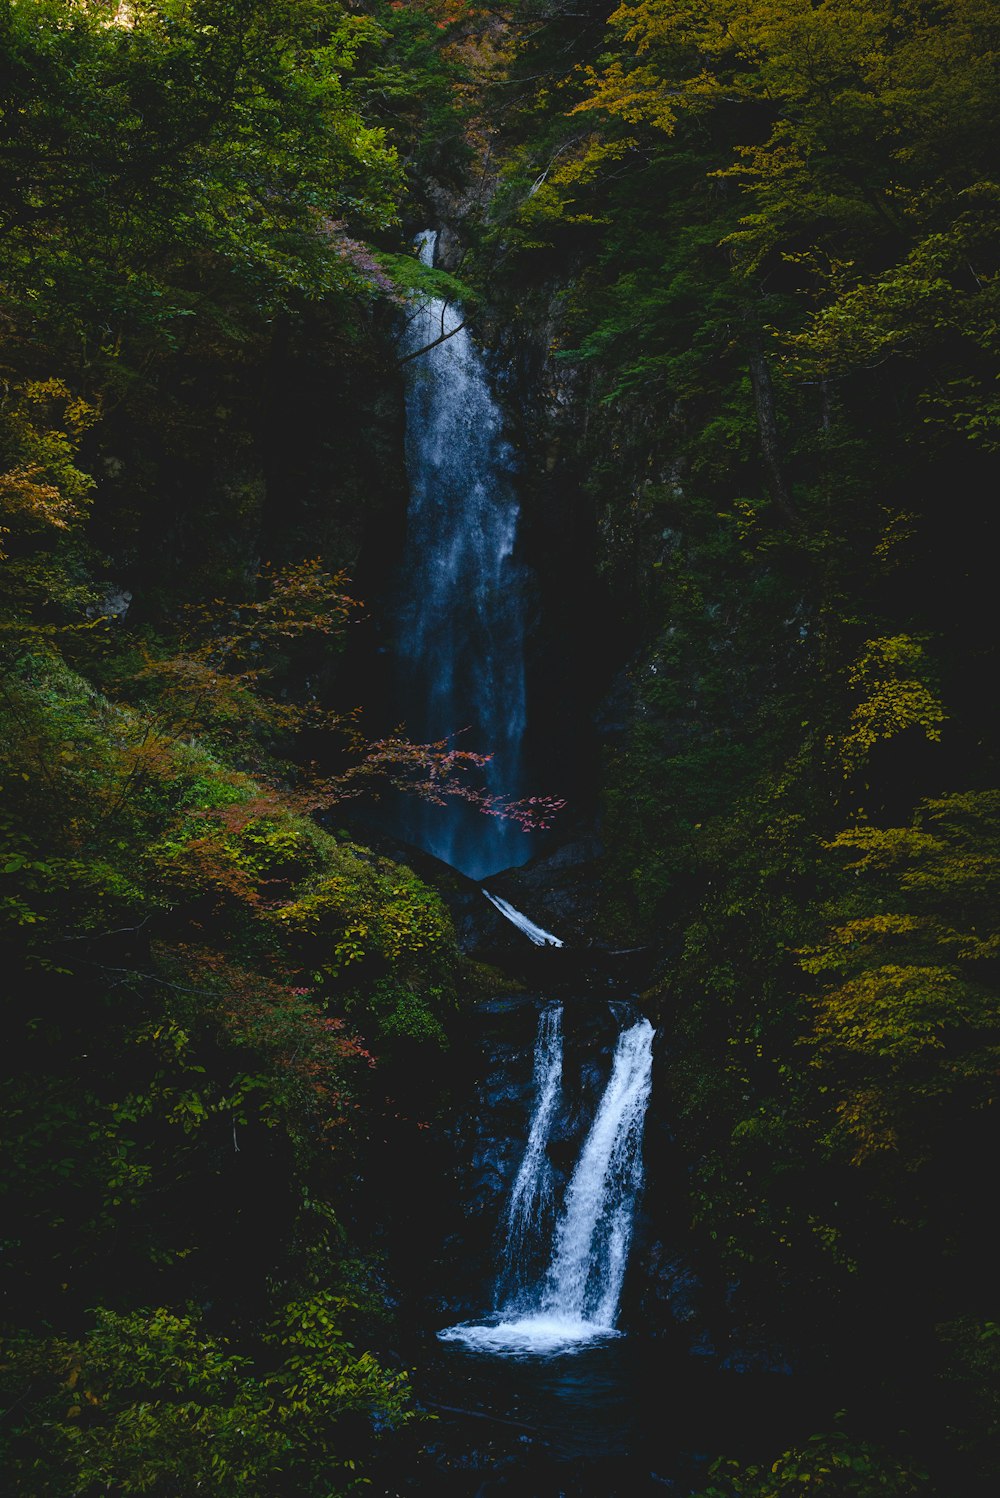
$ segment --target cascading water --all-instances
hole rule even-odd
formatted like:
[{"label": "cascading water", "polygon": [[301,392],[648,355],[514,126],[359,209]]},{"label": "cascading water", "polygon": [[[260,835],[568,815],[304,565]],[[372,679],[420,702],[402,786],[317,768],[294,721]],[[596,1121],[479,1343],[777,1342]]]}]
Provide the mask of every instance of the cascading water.
[{"label": "cascading water", "polygon": [[546,1150],[561,1088],[563,1055],[561,1007],[553,1005],[541,1010],[535,1050],[533,1081],[535,1102],[525,1149],[508,1204],[503,1225],[504,1237],[498,1291],[506,1307],[530,1302],[533,1258],[550,1227],[553,1207],[553,1174]]},{"label": "cascading water", "polygon": [[[397,696],[411,738],[439,742],[469,728],[464,745],[493,755],[486,776],[489,791],[515,799],[520,795],[525,726],[525,571],[514,558],[519,514],[513,480],[513,460],[482,356],[464,326],[460,308],[436,297],[416,300],[407,330],[406,453],[410,488],[406,548],[396,611]],[[547,1005],[540,1016],[534,1063],[534,1104],[527,1141],[504,1217],[496,1312],[487,1324],[451,1327],[438,1335],[482,1349],[506,1353],[562,1351],[613,1334],[642,1174],[642,1135],[651,1082],[653,1027],[643,1019],[620,1033],[609,1079],[557,1217],[548,1148],[559,1111],[563,1058],[561,1008]],[[527,858],[529,846],[518,826],[454,803],[446,808],[414,804],[400,811],[399,827],[409,839],[477,880]],[[562,942],[503,900],[484,891],[499,911],[537,945],[561,946]],[[420,237],[420,260],[432,266],[437,236],[429,231]]]},{"label": "cascading water", "polygon": [[543,1010],[536,1047],[535,1103],[525,1152],[506,1215],[506,1239],[501,1263],[500,1290],[514,1281],[495,1317],[484,1323],[463,1323],[438,1333],[444,1341],[459,1341],[476,1350],[508,1354],[548,1354],[574,1350],[598,1339],[613,1336],[630,1245],[635,1207],[643,1180],[642,1139],[651,1086],[654,1028],[645,1018],[621,1031],[613,1057],[611,1073],[569,1184],[556,1225],[548,1268],[531,1286],[522,1283],[514,1266],[523,1266],[528,1212],[540,1231],[546,1199],[543,1186],[545,1151],[554,1117],[562,1061],[553,1044],[553,1019]]},{"label": "cascading water", "polygon": [[562,940],[539,926],[501,897],[496,896],[484,888],[481,892],[501,914],[526,936],[535,946],[550,946],[560,949],[564,944]]},{"label": "cascading water", "polygon": [[571,1180],[556,1233],[553,1256],[543,1297],[544,1311],[563,1320],[605,1328],[615,1324],[631,1236],[635,1202],[642,1183],[642,1135],[651,1086],[653,1026],[645,1018],[621,1033],[613,1060],[612,1073]]},{"label": "cascading water", "polygon": [[[397,699],[411,738],[432,743],[468,731],[458,744],[493,756],[484,774],[488,791],[517,799],[522,789],[522,743],[526,724],[524,570],[514,558],[519,512],[513,484],[513,454],[504,437],[502,413],[491,391],[484,360],[463,323],[462,309],[439,298],[423,298],[414,303],[405,338],[406,353],[417,354],[406,366],[406,454],[410,491],[405,555],[396,616]],[[531,850],[519,826],[454,802],[445,807],[417,804],[401,809],[398,826],[410,840],[477,880],[526,859]],[[420,259],[432,266],[438,235],[429,231],[420,236]]]}]

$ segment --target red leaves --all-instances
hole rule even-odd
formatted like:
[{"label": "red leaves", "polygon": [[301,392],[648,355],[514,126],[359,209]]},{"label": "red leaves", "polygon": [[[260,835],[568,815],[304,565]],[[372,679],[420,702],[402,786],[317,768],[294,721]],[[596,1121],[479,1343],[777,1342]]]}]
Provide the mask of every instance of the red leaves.
[{"label": "red leaves", "polygon": [[396,790],[404,791],[432,804],[445,805],[449,799],[458,799],[472,805],[484,814],[518,822],[525,831],[543,830],[550,824],[550,820],[566,803],[564,799],[545,795],[514,799],[473,784],[465,777],[467,772],[485,767],[493,755],[455,748],[447,739],[425,744],[415,743],[398,734],[370,743],[362,761],[325,783],[324,797],[331,797],[317,802],[316,809],[326,808],[338,800],[358,795],[381,780]]},{"label": "red leaves", "polygon": [[[336,639],[359,614],[362,606],[346,591],[348,580],[344,573],[327,574],[318,559],[309,559],[279,571],[265,568],[261,575],[267,594],[259,601],[229,603],[219,600],[187,613],[182,652],[165,660],[148,657],[140,677],[156,683],[158,732],[179,738],[195,734],[230,735],[243,758],[252,740],[271,745],[308,727],[339,740],[337,753],[355,761],[333,775],[324,775],[315,767],[281,762],[271,774],[258,773],[248,794],[199,814],[216,820],[227,834],[237,835],[252,822],[293,813],[308,815],[389,787],[437,805],[460,799],[486,815],[516,822],[526,831],[544,830],[566,801],[542,794],[514,800],[475,784],[474,772],[490,763],[491,754],[455,747],[453,736],[431,743],[414,743],[400,730],[371,742],[361,731],[359,712],[330,713],[313,700],[300,704],[268,695],[265,686],[269,673],[280,670],[284,648],[311,635]],[[248,885],[237,889],[229,872],[219,868],[215,885],[253,903],[257,898]],[[211,839],[191,857],[202,858],[209,875]]]}]

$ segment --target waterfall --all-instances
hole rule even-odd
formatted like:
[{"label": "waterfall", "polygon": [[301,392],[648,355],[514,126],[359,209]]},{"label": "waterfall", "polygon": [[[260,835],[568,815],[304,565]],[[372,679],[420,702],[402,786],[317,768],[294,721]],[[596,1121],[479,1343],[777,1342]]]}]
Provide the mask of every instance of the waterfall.
[{"label": "waterfall", "polygon": [[498,1287],[507,1306],[521,1303],[529,1294],[532,1257],[550,1224],[553,1202],[553,1178],[546,1148],[561,1089],[563,1052],[560,1007],[553,1005],[541,1010],[535,1050],[533,1078],[534,1103],[525,1150],[516,1176],[503,1223],[504,1238]]},{"label": "waterfall", "polygon": [[565,946],[562,940],[539,926],[501,897],[494,895],[484,887],[481,892],[503,916],[521,931],[536,946],[550,945],[557,948]]},{"label": "waterfall", "polygon": [[562,1065],[561,1041],[555,1046],[558,1022],[545,1011],[541,1017],[535,1056],[535,1101],[526,1149],[505,1216],[506,1239],[501,1260],[500,1286],[515,1281],[495,1316],[482,1323],[463,1323],[438,1332],[442,1340],[461,1342],[475,1350],[512,1355],[562,1353],[614,1334],[631,1239],[635,1208],[643,1180],[642,1139],[651,1088],[654,1028],[646,1018],[622,1030],[616,1044],[610,1075],[571,1178],[555,1228],[547,1271],[531,1284],[523,1283],[524,1246],[530,1220],[536,1233],[543,1228],[547,1184],[545,1150],[555,1115]]},{"label": "waterfall", "polygon": [[[513,484],[513,454],[504,436],[502,413],[491,391],[484,359],[463,324],[463,311],[440,298],[420,298],[412,306],[404,344],[408,354],[427,349],[406,364],[406,460],[410,491],[405,551],[396,616],[397,695],[410,737],[426,743],[462,734],[459,745],[493,756],[482,776],[489,791],[516,798],[522,791],[522,743],[526,721],[524,651],[525,571],[514,558],[519,512]],[[400,811],[399,829],[411,840],[476,880],[526,859],[532,849],[520,827],[453,801],[446,807],[415,804]],[[428,231],[419,238],[421,262],[432,266],[437,235]]]},{"label": "waterfall", "polygon": [[543,1299],[545,1311],[560,1319],[612,1326],[617,1313],[631,1236],[634,1204],[642,1182],[642,1134],[651,1085],[653,1027],[645,1018],[621,1033],[614,1057],[611,1075],[568,1188]]}]

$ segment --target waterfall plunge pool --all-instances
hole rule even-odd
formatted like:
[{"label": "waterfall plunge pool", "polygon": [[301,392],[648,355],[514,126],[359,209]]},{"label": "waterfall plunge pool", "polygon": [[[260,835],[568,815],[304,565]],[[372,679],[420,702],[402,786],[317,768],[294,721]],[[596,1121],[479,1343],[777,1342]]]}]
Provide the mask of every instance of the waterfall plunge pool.
[{"label": "waterfall plunge pool", "polygon": [[[710,1460],[721,1453],[752,1461],[766,1461],[830,1422],[830,1395],[814,1379],[753,1366],[739,1372],[691,1349],[695,1323],[676,1323],[649,1288],[651,1209],[671,1199],[663,1169],[663,1125],[645,1105],[646,1043],[653,1030],[632,1005],[572,989],[562,999],[521,993],[481,1002],[462,1066],[461,1100],[438,1139],[440,1192],[430,1213],[424,1196],[420,1208],[430,1224],[425,1255],[418,1253],[408,1213],[400,1240],[413,1291],[411,1318],[398,1351],[412,1372],[414,1395],[432,1419],[406,1428],[389,1441],[373,1477],[373,1498],[494,1498],[645,1498],[669,1492],[679,1498],[703,1488]],[[568,1240],[558,1281],[582,1296],[579,1313],[546,1305],[560,1232],[572,1194],[586,1259],[603,1265],[596,1279],[574,1280]],[[612,1259],[632,1261],[621,1288],[621,1309],[600,1309],[598,1290],[612,1276]],[[617,1258],[612,1252],[614,1214],[599,1210],[613,1199],[630,1205],[625,1219],[635,1238]],[[627,1169],[645,1154],[646,1194],[631,1184]],[[570,1192],[575,1177],[602,1185],[585,1212],[589,1191]],[[622,1126],[627,1117],[644,1124],[639,1136]]]},{"label": "waterfall plunge pool", "polygon": [[420,1343],[415,1392],[434,1421],[403,1433],[393,1462],[375,1475],[374,1495],[416,1494],[423,1498],[626,1498],[658,1498],[666,1492],[680,1498],[703,1489],[711,1460],[721,1452],[748,1461],[772,1461],[776,1453],[811,1434],[828,1414],[826,1393],[808,1380],[772,1374],[723,1372],[646,1335],[606,1336],[561,1352],[553,1350],[502,1356],[454,1341]]},{"label": "waterfall plunge pool", "polygon": [[539,1313],[512,1320],[497,1315],[496,1319],[458,1324],[444,1329],[437,1334],[441,1341],[459,1342],[472,1351],[511,1357],[533,1357],[571,1354],[599,1342],[623,1336],[622,1332],[603,1324],[551,1314]]}]

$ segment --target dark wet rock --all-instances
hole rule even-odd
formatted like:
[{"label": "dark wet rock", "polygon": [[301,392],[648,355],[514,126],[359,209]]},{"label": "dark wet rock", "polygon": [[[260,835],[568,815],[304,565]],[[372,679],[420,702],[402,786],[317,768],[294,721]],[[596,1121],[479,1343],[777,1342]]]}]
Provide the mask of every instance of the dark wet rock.
[{"label": "dark wet rock", "polygon": [[719,1365],[723,1370],[741,1374],[756,1373],[777,1374],[788,1376],[793,1373],[792,1365],[781,1350],[773,1346],[751,1345],[734,1349],[721,1358]]},{"label": "dark wet rock", "polygon": [[657,1306],[660,1311],[680,1323],[692,1323],[699,1314],[702,1287],[700,1279],[691,1265],[660,1241],[650,1244],[644,1266],[647,1279],[647,1298]]},{"label": "dark wet rock", "polygon": [[597,921],[601,882],[600,861],[602,850],[598,839],[591,834],[541,855],[519,868],[504,871],[488,880],[490,891],[503,897],[534,921],[571,946],[584,947],[591,945]]},{"label": "dark wet rock", "polygon": [[[534,990],[548,993],[569,988],[621,994],[638,993],[648,982],[654,953],[646,949],[620,950],[594,941],[589,934],[596,909],[599,884],[599,846],[595,839],[584,839],[549,852],[521,868],[504,871],[479,884],[436,857],[367,823],[347,823],[359,847],[407,866],[442,895],[452,917],[461,951],[476,961],[499,969],[498,991],[502,991],[506,975]],[[509,901],[518,911],[566,944],[561,947],[536,945],[483,895],[483,887]]]}]

